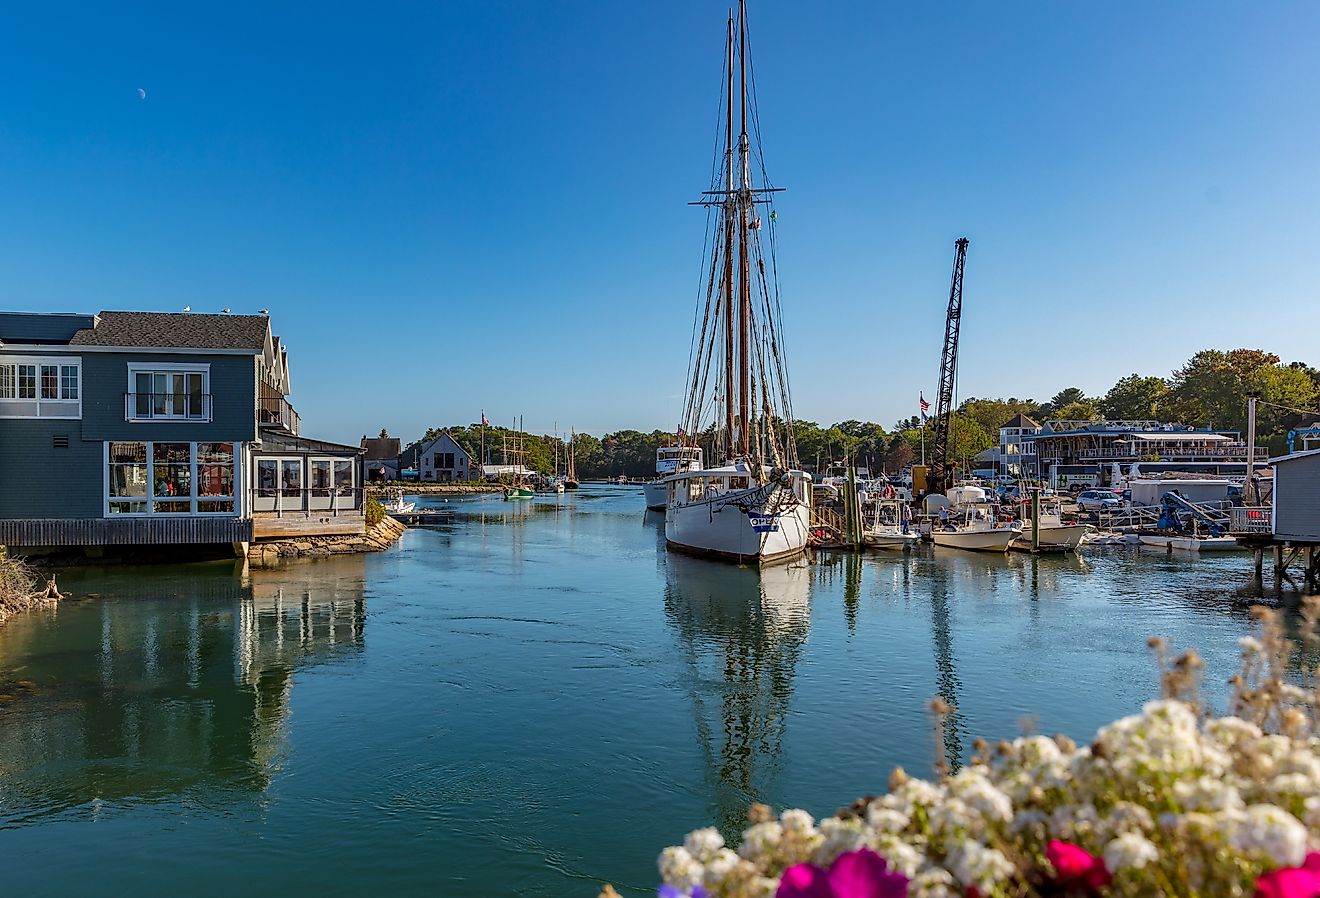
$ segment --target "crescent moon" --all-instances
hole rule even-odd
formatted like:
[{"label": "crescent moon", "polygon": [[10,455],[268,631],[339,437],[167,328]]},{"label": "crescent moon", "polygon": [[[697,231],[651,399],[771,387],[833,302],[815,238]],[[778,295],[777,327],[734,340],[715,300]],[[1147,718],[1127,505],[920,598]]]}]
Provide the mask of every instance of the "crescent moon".
[{"label": "crescent moon", "polygon": [[140,99],[145,100],[147,95],[145,89],[139,88],[137,91],[139,95]]}]

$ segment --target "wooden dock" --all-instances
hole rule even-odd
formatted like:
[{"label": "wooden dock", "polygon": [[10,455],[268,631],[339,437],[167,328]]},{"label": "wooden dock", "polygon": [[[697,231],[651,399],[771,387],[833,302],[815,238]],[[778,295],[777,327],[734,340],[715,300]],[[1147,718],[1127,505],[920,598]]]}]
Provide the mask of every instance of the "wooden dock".
[{"label": "wooden dock", "polygon": [[388,516],[395,520],[410,526],[415,526],[445,522],[453,519],[454,511],[446,509],[419,509],[414,511],[404,512],[389,512]]}]

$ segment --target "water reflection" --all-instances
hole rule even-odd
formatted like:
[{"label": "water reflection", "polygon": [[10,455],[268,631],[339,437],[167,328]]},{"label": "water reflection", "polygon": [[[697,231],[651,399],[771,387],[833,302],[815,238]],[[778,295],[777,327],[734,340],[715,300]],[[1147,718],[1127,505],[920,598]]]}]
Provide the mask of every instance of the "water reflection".
[{"label": "water reflection", "polygon": [[800,566],[781,566],[759,571],[669,554],[664,597],[666,616],[677,632],[687,664],[687,686],[693,705],[699,748],[704,759],[714,818],[730,834],[743,825],[748,804],[772,793],[771,782],[777,774],[795,669],[810,626],[810,570]]},{"label": "water reflection", "polygon": [[0,716],[0,819],[11,825],[74,808],[96,815],[117,805],[176,800],[220,801],[264,790],[279,766],[295,670],[362,652],[365,618],[361,559],[345,558],[234,577],[229,568],[190,571],[185,578],[111,572],[116,600],[72,601],[58,608],[58,627],[36,617],[12,620],[0,634]]}]

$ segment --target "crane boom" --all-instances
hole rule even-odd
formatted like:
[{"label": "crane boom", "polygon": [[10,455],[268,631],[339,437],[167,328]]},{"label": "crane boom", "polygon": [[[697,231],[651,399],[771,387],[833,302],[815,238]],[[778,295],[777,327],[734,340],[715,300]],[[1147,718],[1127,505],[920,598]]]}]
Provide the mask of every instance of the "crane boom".
[{"label": "crane boom", "polygon": [[938,400],[935,422],[933,457],[928,479],[930,494],[941,494],[950,486],[949,443],[950,438],[952,406],[957,370],[957,360],[962,304],[963,281],[966,253],[969,242],[966,237],[957,238],[941,361]]}]

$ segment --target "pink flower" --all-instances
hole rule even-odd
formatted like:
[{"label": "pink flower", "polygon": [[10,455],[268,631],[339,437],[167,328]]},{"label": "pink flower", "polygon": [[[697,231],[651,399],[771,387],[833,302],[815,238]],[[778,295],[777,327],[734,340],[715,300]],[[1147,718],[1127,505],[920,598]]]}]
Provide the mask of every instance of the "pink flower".
[{"label": "pink flower", "polygon": [[1104,863],[1102,858],[1094,856],[1075,844],[1055,839],[1048,843],[1046,853],[1047,857],[1056,874],[1056,881],[1061,885],[1073,887],[1084,887],[1089,890],[1097,890],[1109,884],[1112,878]]},{"label": "pink flower", "polygon": [[889,871],[885,860],[870,848],[863,848],[839,856],[827,871],[812,864],[799,864],[786,869],[776,893],[776,898],[906,898],[909,879],[901,874]]},{"label": "pink flower", "polygon": [[1298,867],[1281,868],[1258,877],[1255,890],[1255,898],[1320,898],[1320,853],[1313,852],[1308,854],[1302,865]]}]

